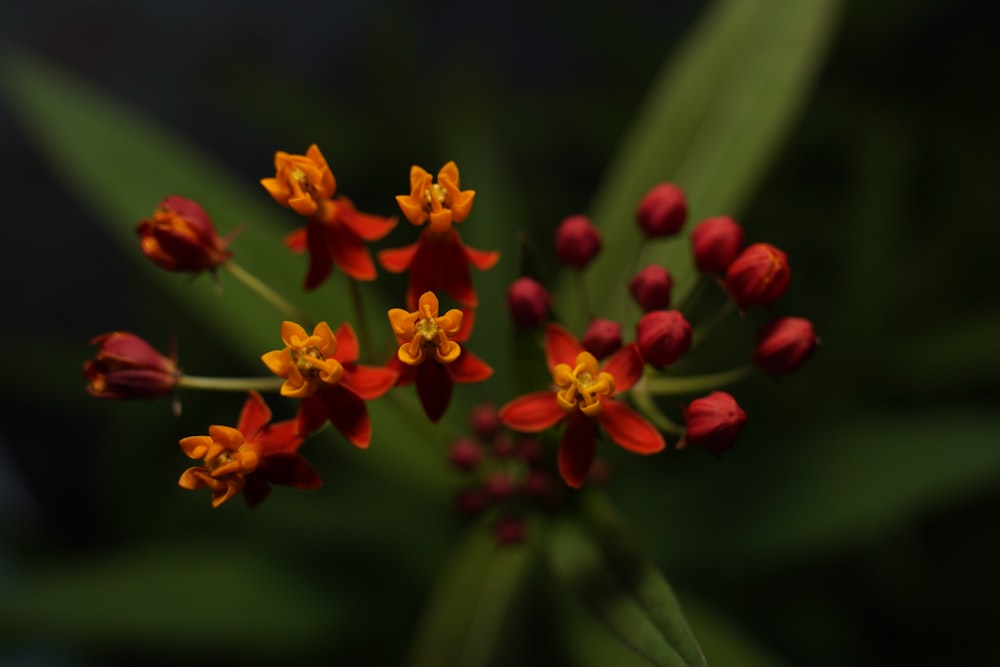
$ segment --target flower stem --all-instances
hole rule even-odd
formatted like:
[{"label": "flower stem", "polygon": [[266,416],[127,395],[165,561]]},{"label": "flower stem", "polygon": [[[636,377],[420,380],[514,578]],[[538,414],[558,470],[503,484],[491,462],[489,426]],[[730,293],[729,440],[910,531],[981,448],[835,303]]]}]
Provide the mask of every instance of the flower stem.
[{"label": "flower stem", "polygon": [[666,433],[679,436],[684,433],[684,428],[673,421],[660,411],[653,398],[648,385],[641,379],[630,391],[631,398],[637,409],[645,416],[652,421],[657,428]]},{"label": "flower stem", "polygon": [[279,312],[287,318],[300,324],[307,328],[311,328],[313,324],[310,318],[303,313],[300,309],[268,285],[231,260],[228,260],[221,265],[235,278],[241,282]]},{"label": "flower stem", "polygon": [[348,276],[347,279],[348,282],[352,305],[358,325],[360,338],[363,343],[361,353],[362,359],[367,363],[372,363],[373,343],[367,316],[364,307],[363,299],[358,281],[352,277]]},{"label": "flower stem", "polygon": [[708,374],[684,377],[662,376],[658,377],[648,376],[641,379],[633,389],[634,393],[638,387],[652,395],[680,395],[700,392],[734,383],[746,378],[755,370],[753,364],[747,364],[730,370]]},{"label": "flower stem", "polygon": [[700,342],[706,338],[735,308],[733,301],[728,298],[717,310],[704,321],[695,328],[692,334],[692,348]]},{"label": "flower stem", "polygon": [[251,390],[266,391],[278,391],[285,380],[279,377],[263,377],[241,378],[213,377],[195,376],[182,374],[178,381],[178,387],[219,391],[233,391],[242,392]]}]

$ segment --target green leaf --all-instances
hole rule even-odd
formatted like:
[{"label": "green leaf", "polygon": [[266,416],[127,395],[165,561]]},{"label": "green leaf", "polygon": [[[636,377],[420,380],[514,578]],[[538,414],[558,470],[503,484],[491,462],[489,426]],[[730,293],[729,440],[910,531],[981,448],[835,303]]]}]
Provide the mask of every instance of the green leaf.
[{"label": "green leaf", "polygon": [[686,621],[675,596],[669,585],[638,544],[635,538],[603,496],[589,493],[583,501],[584,521],[567,518],[555,524],[547,544],[549,560],[556,575],[578,593],[595,614],[620,638],[638,653],[657,665],[693,667],[706,664],[703,654]]},{"label": "green leaf", "polygon": [[[653,83],[591,207],[590,216],[603,232],[605,248],[586,274],[588,290],[602,317],[619,317],[627,300],[621,298],[625,283],[637,268],[641,240],[633,216],[640,199],[651,186],[660,181],[674,181],[686,191],[691,222],[721,214],[738,215],[763,177],[797,115],[829,41],[839,0],[798,0],[794,2],[774,2],[770,0],[722,0],[712,6]],[[662,243],[649,244],[640,258],[668,266],[676,280],[675,301],[680,301],[697,283],[685,236]],[[572,282],[564,277],[557,291],[557,302],[572,327],[579,328],[587,315],[576,303]]]},{"label": "green leaf", "polygon": [[431,594],[411,644],[406,663],[412,667],[445,667],[452,666],[473,667],[489,664],[500,638],[502,626],[511,605],[532,564],[534,552],[526,546],[499,547],[494,536],[480,526],[469,531],[456,548],[452,557],[440,570],[441,575]]}]

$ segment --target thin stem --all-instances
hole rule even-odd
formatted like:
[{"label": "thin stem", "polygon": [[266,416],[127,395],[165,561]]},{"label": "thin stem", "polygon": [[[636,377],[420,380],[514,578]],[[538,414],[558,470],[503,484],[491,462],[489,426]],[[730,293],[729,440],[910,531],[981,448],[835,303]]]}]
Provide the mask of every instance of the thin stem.
[{"label": "thin stem", "polygon": [[373,344],[371,333],[366,312],[365,312],[363,300],[358,281],[352,277],[347,277],[352,304],[359,330],[359,333],[363,344],[361,352],[362,359],[368,363],[372,363]]},{"label": "thin stem", "polygon": [[194,376],[183,374],[179,378],[178,387],[219,391],[232,391],[243,392],[251,390],[264,391],[278,391],[285,380],[279,377],[263,377],[239,378]]},{"label": "thin stem", "polygon": [[265,283],[231,260],[228,260],[221,265],[235,278],[245,285],[287,318],[300,324],[307,328],[311,328],[313,323],[309,317],[287,299]]},{"label": "thin stem", "polygon": [[642,386],[643,390],[653,395],[678,395],[696,393],[735,383],[747,377],[755,370],[753,364],[747,364],[731,370],[708,374],[682,377],[664,376],[646,376],[637,383],[636,388]]},{"label": "thin stem", "polygon": [[631,390],[630,395],[637,409],[645,416],[652,421],[654,425],[663,432],[678,436],[683,434],[684,428],[663,414],[656,404],[645,381],[641,380]]}]

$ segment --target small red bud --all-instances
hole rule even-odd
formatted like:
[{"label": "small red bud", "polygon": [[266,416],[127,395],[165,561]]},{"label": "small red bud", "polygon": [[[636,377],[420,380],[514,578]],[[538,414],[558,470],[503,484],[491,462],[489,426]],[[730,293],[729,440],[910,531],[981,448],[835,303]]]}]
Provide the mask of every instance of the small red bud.
[{"label": "small red bud", "polygon": [[505,517],[498,520],[494,527],[494,533],[499,543],[505,545],[517,544],[523,542],[525,535],[525,524],[523,519],[519,517]]},{"label": "small red bud", "polygon": [[633,277],[629,284],[629,291],[636,302],[645,312],[669,308],[673,281],[668,269],[655,264],[647,266]]},{"label": "small red bud", "polygon": [[468,471],[472,470],[478,466],[482,460],[483,455],[481,447],[477,441],[470,437],[461,437],[454,441],[451,445],[449,452],[449,460],[456,467],[462,470]]},{"label": "small red bud", "polygon": [[476,406],[472,411],[470,419],[472,428],[479,437],[485,440],[491,439],[500,430],[500,422],[497,409],[495,405],[491,403],[483,403]]},{"label": "small red bud", "polygon": [[100,398],[121,399],[152,398],[171,393],[179,381],[180,373],[174,361],[161,354],[145,340],[131,333],[116,331],[95,337],[90,343],[100,346],[95,358],[86,362],[83,367],[83,373],[88,383],[87,390],[91,395]]},{"label": "small red bud", "polygon": [[497,472],[490,475],[485,481],[483,487],[488,497],[494,501],[498,502],[506,500],[512,497],[517,490],[514,480],[507,474],[503,472]]},{"label": "small red bud", "polygon": [[773,302],[785,293],[790,280],[790,269],[786,254],[772,245],[765,243],[756,243],[746,248],[729,266],[726,273],[725,286],[735,303],[742,309]]},{"label": "small red bud", "polygon": [[520,457],[524,462],[530,466],[536,465],[541,461],[542,455],[542,449],[541,444],[537,438],[528,436],[521,439],[519,444],[520,452]]},{"label": "small red bud", "polygon": [[686,431],[679,448],[689,443],[703,447],[714,453],[725,451],[733,446],[746,422],[746,415],[730,394],[720,391],[716,391],[705,397],[692,401],[684,412]]},{"label": "small red bud", "polygon": [[755,364],[769,374],[778,375],[789,373],[795,370],[813,354],[818,342],[812,323],[808,319],[796,317],[781,317],[774,320],[761,329],[758,335],[753,359]]},{"label": "small red bud", "polygon": [[136,229],[140,239],[141,250],[152,261],[165,270],[198,272],[213,269],[233,255],[226,247],[226,242],[219,237],[210,218],[197,202],[175,195],[166,198],[161,202],[150,218],[141,221]]},{"label": "small red bud", "polygon": [[585,215],[574,215],[564,219],[557,229],[555,246],[558,259],[563,264],[579,269],[583,269],[591,262],[601,249],[602,241],[598,230]]},{"label": "small red bud", "polygon": [[640,320],[637,326],[637,342],[642,355],[646,362],[657,368],[663,368],[677,361],[690,347],[692,339],[692,331],[690,325],[679,311],[673,310],[668,311],[660,310],[645,314]]},{"label": "small red bud", "polygon": [[517,446],[512,435],[506,432],[497,434],[494,438],[492,443],[493,447],[493,452],[496,457],[502,459],[513,457],[517,452]]},{"label": "small red bud", "polygon": [[647,238],[658,238],[676,234],[684,224],[687,214],[687,207],[683,190],[674,184],[668,183],[660,183],[649,190],[640,202],[637,212],[637,216],[640,227]]},{"label": "small red bud", "polygon": [[507,291],[507,304],[508,310],[516,327],[522,329],[533,329],[538,327],[544,322],[548,315],[551,303],[550,295],[543,285],[528,277],[522,277],[512,282]]},{"label": "small red bud", "polygon": [[605,358],[622,347],[621,327],[619,323],[609,320],[595,317],[590,323],[581,340],[584,349],[592,354],[598,359]]},{"label": "small red bud", "polygon": [[744,233],[741,227],[731,218],[727,216],[720,216],[703,220],[691,231],[691,241],[694,260],[696,267],[704,273],[719,274],[725,273],[729,266],[739,254],[744,244]]}]

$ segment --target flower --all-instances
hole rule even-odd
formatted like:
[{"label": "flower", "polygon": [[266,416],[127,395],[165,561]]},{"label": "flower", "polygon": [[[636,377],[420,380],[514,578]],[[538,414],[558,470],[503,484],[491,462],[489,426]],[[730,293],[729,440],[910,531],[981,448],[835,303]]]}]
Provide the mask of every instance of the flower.
[{"label": "flower", "polygon": [[179,486],[191,490],[210,488],[212,506],[217,507],[242,490],[246,501],[253,508],[270,493],[270,484],[281,484],[300,489],[316,489],[322,485],[322,480],[313,467],[297,451],[304,438],[297,430],[298,420],[289,420],[271,424],[272,411],[257,392],[251,391],[240,413],[236,428],[222,425],[211,425],[207,436],[192,436],[181,439],[179,443],[185,454],[193,459],[203,459],[205,465],[188,468],[179,479]]},{"label": "flower", "polygon": [[288,235],[285,240],[285,245],[295,252],[309,252],[309,266],[304,285],[305,290],[311,290],[323,283],[336,266],[356,280],[374,280],[376,276],[375,265],[365,243],[383,238],[394,228],[397,222],[394,217],[383,217],[358,211],[348,197],[340,196],[335,197],[336,181],[317,145],[312,144],[305,155],[292,155],[279,151],[275,158],[277,177],[261,179],[261,183],[278,203],[291,208],[307,218],[306,225]]},{"label": "flower", "polygon": [[387,314],[392,329],[400,343],[396,356],[390,363],[390,367],[399,370],[397,385],[402,386],[415,381],[418,396],[428,418],[434,423],[440,419],[450,403],[454,383],[470,383],[482,381],[491,376],[493,371],[487,364],[458,344],[465,341],[471,329],[471,313],[466,314],[457,309],[450,309],[443,316],[439,314],[439,300],[433,292],[426,292],[420,296],[417,310],[411,312],[398,308],[390,309]]},{"label": "flower", "polygon": [[677,445],[678,450],[690,443],[701,446],[716,454],[731,448],[735,443],[746,422],[746,415],[731,395],[722,391],[716,391],[707,396],[692,401],[684,411],[684,418],[686,426],[685,434]]},{"label": "flower", "polygon": [[178,383],[180,375],[174,359],[163,356],[146,341],[132,333],[116,331],[100,335],[92,339],[91,344],[100,345],[95,359],[89,360],[83,365],[83,373],[88,382],[87,391],[94,397],[116,399],[151,398],[169,394]]},{"label": "flower", "polygon": [[771,375],[787,374],[795,370],[812,355],[816,348],[818,340],[812,324],[808,319],[797,317],[780,317],[765,325],[758,334],[753,359],[756,365]]},{"label": "flower", "polygon": [[756,243],[743,250],[726,270],[725,286],[735,303],[742,309],[773,302],[785,293],[790,280],[790,270],[786,254],[772,245],[765,243]]},{"label": "flower", "polygon": [[663,310],[646,313],[637,324],[637,343],[645,361],[655,368],[663,368],[676,362],[690,348],[692,340],[691,326],[680,312],[675,310]]},{"label": "flower", "polygon": [[427,225],[416,243],[402,248],[389,249],[378,252],[378,260],[386,270],[395,273],[409,272],[406,306],[414,310],[422,293],[446,291],[462,305],[471,308],[479,304],[471,281],[469,264],[482,271],[491,268],[499,259],[499,252],[477,250],[463,244],[453,224],[462,222],[471,211],[475,191],[459,189],[459,172],[456,163],[452,161],[441,167],[435,184],[427,171],[416,165],[411,167],[410,176],[411,191],[409,195],[398,195],[396,199],[405,217],[414,225]]},{"label": "flower", "polygon": [[141,221],[136,229],[140,239],[140,247],[143,253],[159,267],[169,271],[187,271],[196,272],[214,269],[233,254],[226,249],[226,242],[219,237],[210,218],[200,205],[194,201],[175,195],[166,198],[160,203],[150,218]]},{"label": "flower", "polygon": [[660,265],[651,264],[647,266],[632,278],[628,286],[630,293],[635,301],[645,312],[669,308],[673,281],[668,270]]},{"label": "flower", "polygon": [[374,399],[386,393],[396,382],[397,374],[389,369],[356,364],[359,354],[357,339],[350,325],[342,324],[335,335],[326,322],[318,323],[310,336],[299,324],[287,321],[281,324],[281,338],[287,347],[263,354],[262,361],[274,374],[286,379],[281,388],[281,395],[303,399],[299,417],[299,429],[304,433],[314,432],[328,420],[354,445],[365,449],[370,443],[371,425],[365,401]]},{"label": "flower", "polygon": [[703,220],[691,231],[691,242],[694,261],[697,268],[704,273],[723,274],[739,254],[744,244],[744,231],[730,216],[719,216]]},{"label": "flower", "polygon": [[551,304],[551,297],[545,287],[530,277],[521,277],[512,282],[507,291],[506,296],[507,308],[516,327],[520,329],[534,329],[541,325],[548,315]]},{"label": "flower", "polygon": [[290,208],[301,216],[311,216],[317,212],[321,201],[331,199],[336,189],[336,181],[324,157],[316,144],[312,144],[304,155],[295,155],[280,151],[276,152],[274,160],[276,177],[260,179],[261,184],[280,205]]},{"label": "flower", "polygon": [[603,359],[622,347],[621,325],[617,322],[602,318],[594,318],[590,322],[581,340],[583,348],[592,354],[598,359]]},{"label": "flower", "polygon": [[585,215],[575,215],[565,218],[556,229],[555,244],[556,253],[560,262],[568,266],[579,269],[585,268],[596,256],[601,251],[602,241],[599,231]]},{"label": "flower", "polygon": [[649,455],[665,448],[665,441],[659,431],[632,409],[615,399],[615,394],[629,390],[642,374],[643,359],[635,343],[623,347],[602,365],[562,326],[550,323],[546,331],[546,359],[556,390],[533,393],[516,398],[501,408],[500,417],[503,423],[514,430],[531,433],[543,431],[565,421],[566,429],[559,444],[558,463],[561,476],[568,485],[578,489],[586,478],[595,457],[598,424],[619,446],[636,453]]},{"label": "flower", "polygon": [[642,199],[637,210],[636,216],[644,235],[648,238],[658,238],[676,234],[684,224],[687,214],[687,207],[683,190],[674,184],[668,183],[661,183],[652,187]]}]

